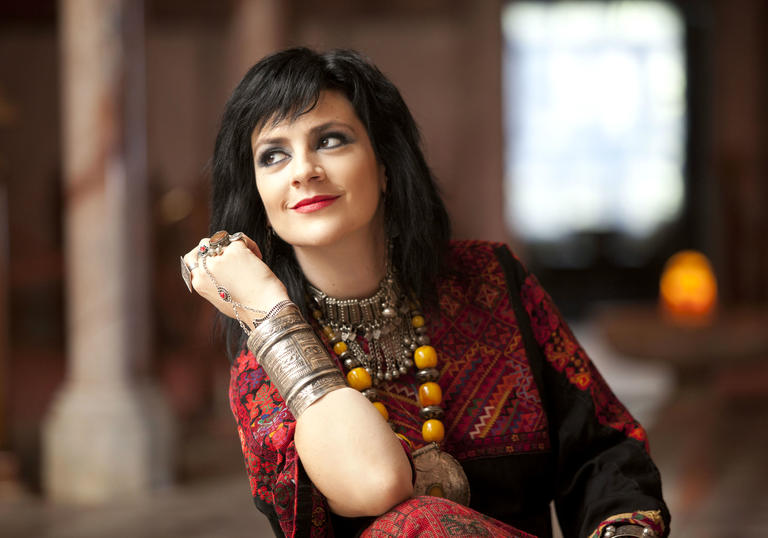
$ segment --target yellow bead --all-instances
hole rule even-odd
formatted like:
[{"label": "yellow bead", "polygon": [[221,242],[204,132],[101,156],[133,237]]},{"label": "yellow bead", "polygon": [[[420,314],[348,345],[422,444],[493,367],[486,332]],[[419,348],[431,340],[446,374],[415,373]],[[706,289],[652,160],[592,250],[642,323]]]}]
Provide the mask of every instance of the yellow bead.
[{"label": "yellow bead", "polygon": [[444,497],[444,493],[441,485],[439,484],[434,484],[428,489],[426,493],[430,496],[440,497]]},{"label": "yellow bead", "polygon": [[358,391],[362,391],[372,386],[372,381],[368,372],[362,367],[358,367],[349,371],[347,375],[347,380],[350,386]]},{"label": "yellow bead", "polygon": [[373,402],[374,407],[378,410],[386,422],[387,420],[388,422],[389,418],[388,412],[384,404],[380,402]]},{"label": "yellow bead", "polygon": [[312,314],[315,319],[319,321],[322,317],[323,316],[321,311],[317,309],[316,309],[314,310],[313,310]]},{"label": "yellow bead", "polygon": [[322,329],[324,334],[330,339],[334,338],[334,333],[331,327],[329,326],[324,326]]},{"label": "yellow bead", "polygon": [[406,437],[402,434],[397,433],[396,436],[406,442],[407,445],[412,449],[413,449],[413,445],[411,441]]},{"label": "yellow bead", "polygon": [[333,351],[338,355],[340,355],[345,352],[348,348],[346,343],[342,341],[340,341],[333,345]]},{"label": "yellow bead", "polygon": [[435,348],[429,345],[425,345],[417,348],[414,352],[414,361],[418,369],[433,368],[437,365],[437,354]]},{"label": "yellow bead", "polygon": [[419,328],[425,325],[425,319],[422,315],[417,315],[412,318],[412,326],[415,328]]},{"label": "yellow bead", "polygon": [[422,436],[425,442],[441,442],[444,438],[445,433],[443,424],[440,420],[434,419],[426,420],[422,427]]},{"label": "yellow bead", "polygon": [[425,382],[419,388],[419,399],[421,407],[424,407],[432,405],[439,405],[442,400],[442,391],[440,386],[434,382]]}]

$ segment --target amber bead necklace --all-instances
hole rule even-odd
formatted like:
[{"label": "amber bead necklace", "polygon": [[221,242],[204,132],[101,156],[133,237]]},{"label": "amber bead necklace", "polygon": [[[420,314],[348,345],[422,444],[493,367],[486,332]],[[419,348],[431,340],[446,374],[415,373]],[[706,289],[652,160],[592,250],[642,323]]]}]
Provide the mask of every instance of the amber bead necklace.
[{"label": "amber bead necklace", "polygon": [[[419,383],[418,394],[422,424],[422,438],[427,443],[439,443],[444,439],[445,429],[443,424],[442,391],[437,381],[439,376],[437,351],[430,345],[425,319],[418,302],[408,298],[399,285],[392,269],[388,269],[375,294],[366,299],[334,299],[315,287],[308,286],[312,314],[321,327],[324,336],[344,366],[348,384],[365,395],[388,422],[390,417],[386,406],[380,401],[376,386],[382,381],[392,381],[404,374],[415,364],[417,370],[415,377]],[[399,437],[410,443],[406,437],[398,433]]]}]

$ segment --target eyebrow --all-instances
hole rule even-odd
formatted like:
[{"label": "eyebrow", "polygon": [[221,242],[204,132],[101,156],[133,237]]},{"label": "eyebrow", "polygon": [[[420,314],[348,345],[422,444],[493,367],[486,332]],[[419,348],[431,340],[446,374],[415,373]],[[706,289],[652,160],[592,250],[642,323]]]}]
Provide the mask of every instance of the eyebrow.
[{"label": "eyebrow", "polygon": [[[316,135],[320,132],[324,131],[329,128],[336,127],[343,127],[354,132],[354,130],[351,125],[341,121],[330,121],[313,127],[309,131],[310,135]],[[269,138],[257,138],[255,143],[253,144],[252,149],[255,150],[260,147],[266,145],[278,145],[284,143],[287,139],[287,137],[273,137]]]}]

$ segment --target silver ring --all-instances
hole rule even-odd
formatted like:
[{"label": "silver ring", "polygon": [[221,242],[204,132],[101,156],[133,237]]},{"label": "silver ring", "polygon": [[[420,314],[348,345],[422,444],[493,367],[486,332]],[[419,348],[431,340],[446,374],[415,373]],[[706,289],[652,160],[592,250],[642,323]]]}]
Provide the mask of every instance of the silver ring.
[{"label": "silver ring", "polygon": [[180,257],[181,269],[181,274],[184,281],[190,293],[192,292],[191,275],[191,271],[198,267],[198,264],[196,264],[191,267],[187,266],[184,260],[183,256]]},{"label": "silver ring", "polygon": [[226,246],[230,245],[230,235],[225,230],[221,230],[216,232],[210,237],[209,242],[209,249],[208,254],[215,256],[221,254]]},{"label": "silver ring", "polygon": [[229,234],[225,231],[221,230],[212,235],[209,241],[209,247],[206,253],[214,256],[222,254],[224,249],[231,244],[231,242],[242,239],[243,233],[238,231],[234,234]]}]

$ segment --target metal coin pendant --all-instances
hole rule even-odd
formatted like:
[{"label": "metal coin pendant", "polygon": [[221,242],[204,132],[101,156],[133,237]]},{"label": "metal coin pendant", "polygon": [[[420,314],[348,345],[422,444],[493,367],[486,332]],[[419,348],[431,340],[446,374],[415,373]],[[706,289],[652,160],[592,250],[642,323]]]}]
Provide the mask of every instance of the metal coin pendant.
[{"label": "metal coin pendant", "polygon": [[468,507],[470,499],[470,491],[468,479],[460,463],[448,453],[441,451],[436,443],[431,443],[413,452],[414,466],[416,470],[416,478],[414,486],[414,495],[435,495],[438,491],[440,496]]}]

